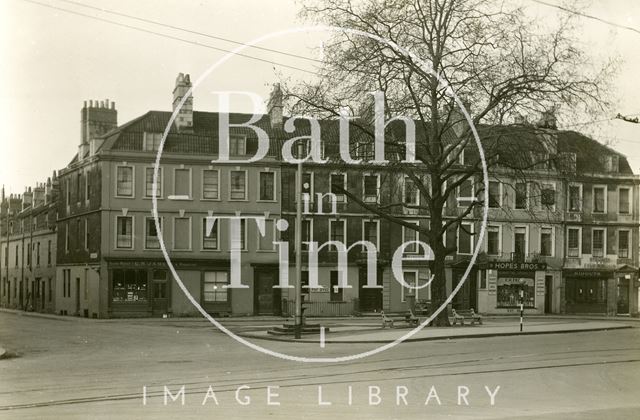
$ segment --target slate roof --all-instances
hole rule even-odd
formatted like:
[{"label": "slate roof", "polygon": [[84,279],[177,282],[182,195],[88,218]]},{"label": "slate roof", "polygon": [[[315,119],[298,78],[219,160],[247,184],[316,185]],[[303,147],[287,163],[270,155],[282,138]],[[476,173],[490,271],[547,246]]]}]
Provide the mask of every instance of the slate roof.
[{"label": "slate roof", "polygon": [[[500,150],[511,159],[521,158],[528,152],[545,152],[545,142],[552,138],[557,140],[557,153],[576,153],[576,173],[592,173],[605,172],[601,156],[616,154],[619,158],[619,174],[632,175],[633,171],[624,155],[582,134],[572,131],[542,129],[528,125],[478,125],[478,131],[485,150]],[[164,148],[164,152],[171,153],[198,154],[217,154],[218,142],[219,113],[193,111],[193,130],[179,132],[175,124],[171,127]],[[173,113],[166,111],[149,111],[102,136],[105,141],[100,149],[119,151],[143,151],[143,140],[144,132],[163,133]],[[310,134],[310,123],[302,119],[295,120],[295,133],[287,133],[281,128],[272,130],[269,115],[262,115],[254,125],[264,130],[270,138],[269,157],[279,157],[283,142],[287,139]],[[327,142],[327,154],[337,154],[337,146],[339,135],[337,120],[324,120],[320,122],[322,142]],[[245,136],[247,140],[247,154],[253,154],[257,147],[257,138],[253,129],[242,127],[230,127],[230,134]],[[231,113],[228,118],[231,124],[246,123],[253,114],[239,113]],[[404,133],[404,122],[395,121],[387,126],[387,134],[399,132]],[[352,141],[365,137],[370,140],[358,127],[350,123],[350,137]],[[424,138],[424,127],[420,122],[416,122],[416,138]],[[457,142],[452,130],[445,135],[445,142]]]}]

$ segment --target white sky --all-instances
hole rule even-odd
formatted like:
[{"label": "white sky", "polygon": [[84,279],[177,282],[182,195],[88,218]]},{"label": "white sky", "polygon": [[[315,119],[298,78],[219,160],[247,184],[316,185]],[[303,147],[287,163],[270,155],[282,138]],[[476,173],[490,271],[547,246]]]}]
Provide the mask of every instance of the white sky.
[{"label": "white sky", "polygon": [[[54,170],[66,166],[76,152],[80,137],[80,110],[85,99],[114,100],[118,111],[118,123],[122,124],[150,110],[171,110],[173,83],[178,72],[190,73],[194,79],[225,53],[40,6],[21,0],[7,0],[0,3],[0,79],[2,83],[0,103],[0,183],[4,184],[8,193],[22,193],[25,187],[45,180]],[[80,3],[116,11],[243,42],[273,31],[278,31],[302,24],[296,17],[298,6],[293,0],[242,0],[230,1],[164,0],[160,1],[140,0],[133,2],[122,0],[75,0]],[[617,111],[624,115],[640,113],[640,34],[591,20],[584,19],[585,42],[599,58],[613,53],[624,59],[616,84],[619,103]],[[195,110],[216,110],[216,97],[209,92],[216,90],[240,90],[256,92],[266,97],[276,75],[273,65],[237,57],[211,75],[194,96]],[[599,139],[614,141],[614,147],[628,156],[635,171],[640,172],[640,125],[615,120],[610,122],[574,127],[585,132],[596,133]],[[640,2],[625,0],[594,0],[583,12],[623,25],[640,29]],[[144,28],[226,49],[234,48],[233,44],[103,13],[58,0],[33,0],[43,3]],[[260,45],[318,59],[319,37],[296,34],[282,37]],[[245,53],[312,70],[312,62],[249,48]],[[551,16],[564,12],[523,0],[532,13]],[[278,68],[283,75],[295,78],[312,76],[300,71]],[[246,109],[246,104],[238,104],[238,109]]]}]

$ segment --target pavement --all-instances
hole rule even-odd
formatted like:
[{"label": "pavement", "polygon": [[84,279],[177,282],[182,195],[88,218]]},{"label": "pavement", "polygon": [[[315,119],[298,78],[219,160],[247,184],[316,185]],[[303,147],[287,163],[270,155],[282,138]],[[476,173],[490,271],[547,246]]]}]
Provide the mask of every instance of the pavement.
[{"label": "pavement", "polygon": [[[307,322],[321,325],[326,328],[322,337],[318,334],[305,334],[302,339],[295,339],[290,336],[278,336],[269,334],[267,330],[292,320],[283,317],[269,316],[255,316],[220,318],[217,320],[224,326],[240,336],[247,338],[274,341],[293,341],[303,343],[388,343],[402,337],[405,342],[505,336],[552,334],[610,330],[628,328],[637,323],[640,327],[640,319],[628,317],[611,317],[592,315],[582,316],[570,315],[526,316],[523,331],[520,331],[519,316],[483,316],[483,325],[470,325],[468,321],[464,326],[440,327],[436,328],[421,325],[417,328],[411,328],[402,321],[396,321],[394,328],[382,328],[379,316],[314,318],[309,318]],[[155,324],[193,328],[211,328],[207,320],[198,317],[172,318],[93,319],[0,308],[0,312],[8,313],[19,316],[36,317],[69,322],[104,323],[147,325]]]},{"label": "pavement", "polygon": [[414,329],[409,327],[383,328],[379,325],[375,326],[367,324],[355,325],[346,325],[327,323],[328,332],[325,332],[323,339],[319,334],[309,335],[297,340],[290,336],[275,336],[270,334],[265,330],[239,333],[242,337],[281,341],[291,341],[311,343],[374,343],[388,343],[404,336],[403,342],[453,339],[506,336],[552,334],[598,331],[629,328],[632,326],[613,321],[539,319],[527,321],[520,332],[519,319],[491,319],[483,321],[483,325],[471,325],[433,328],[433,327],[419,327]]}]

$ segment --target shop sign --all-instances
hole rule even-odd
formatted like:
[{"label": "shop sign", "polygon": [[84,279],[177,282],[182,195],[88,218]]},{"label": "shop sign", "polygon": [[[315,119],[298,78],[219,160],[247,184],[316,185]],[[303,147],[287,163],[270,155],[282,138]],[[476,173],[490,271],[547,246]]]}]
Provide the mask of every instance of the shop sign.
[{"label": "shop sign", "polygon": [[115,261],[109,261],[109,268],[121,267],[128,268],[139,268],[158,267],[162,267],[166,268],[166,261],[161,261],[127,260],[119,260]]},{"label": "shop sign", "polygon": [[487,268],[491,269],[506,270],[529,271],[544,271],[547,267],[546,263],[523,262],[501,261],[490,261]]},{"label": "shop sign", "polygon": [[563,274],[567,277],[586,278],[600,278],[604,277],[607,278],[612,275],[612,270],[583,270],[575,269],[573,270],[564,270]]}]

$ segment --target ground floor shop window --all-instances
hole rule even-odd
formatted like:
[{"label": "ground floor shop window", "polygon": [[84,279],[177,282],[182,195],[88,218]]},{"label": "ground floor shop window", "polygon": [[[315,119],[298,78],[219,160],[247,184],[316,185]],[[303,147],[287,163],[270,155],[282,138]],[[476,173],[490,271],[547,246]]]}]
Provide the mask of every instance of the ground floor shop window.
[{"label": "ground floor shop window", "polygon": [[113,288],[112,294],[114,302],[130,302],[147,301],[147,270],[120,269],[112,270],[113,282],[112,280]]},{"label": "ground floor shop window", "polygon": [[566,300],[568,304],[606,304],[607,298],[607,294],[606,279],[567,279],[566,288]]},{"label": "ground floor shop window", "polygon": [[228,288],[224,287],[229,284],[228,273],[224,271],[204,272],[204,302],[226,303],[228,300]]},{"label": "ground floor shop window", "polygon": [[535,286],[534,273],[511,272],[505,271],[498,271],[497,288],[497,308],[508,308],[519,307],[520,303],[520,291],[524,290],[524,308],[535,308]]}]

